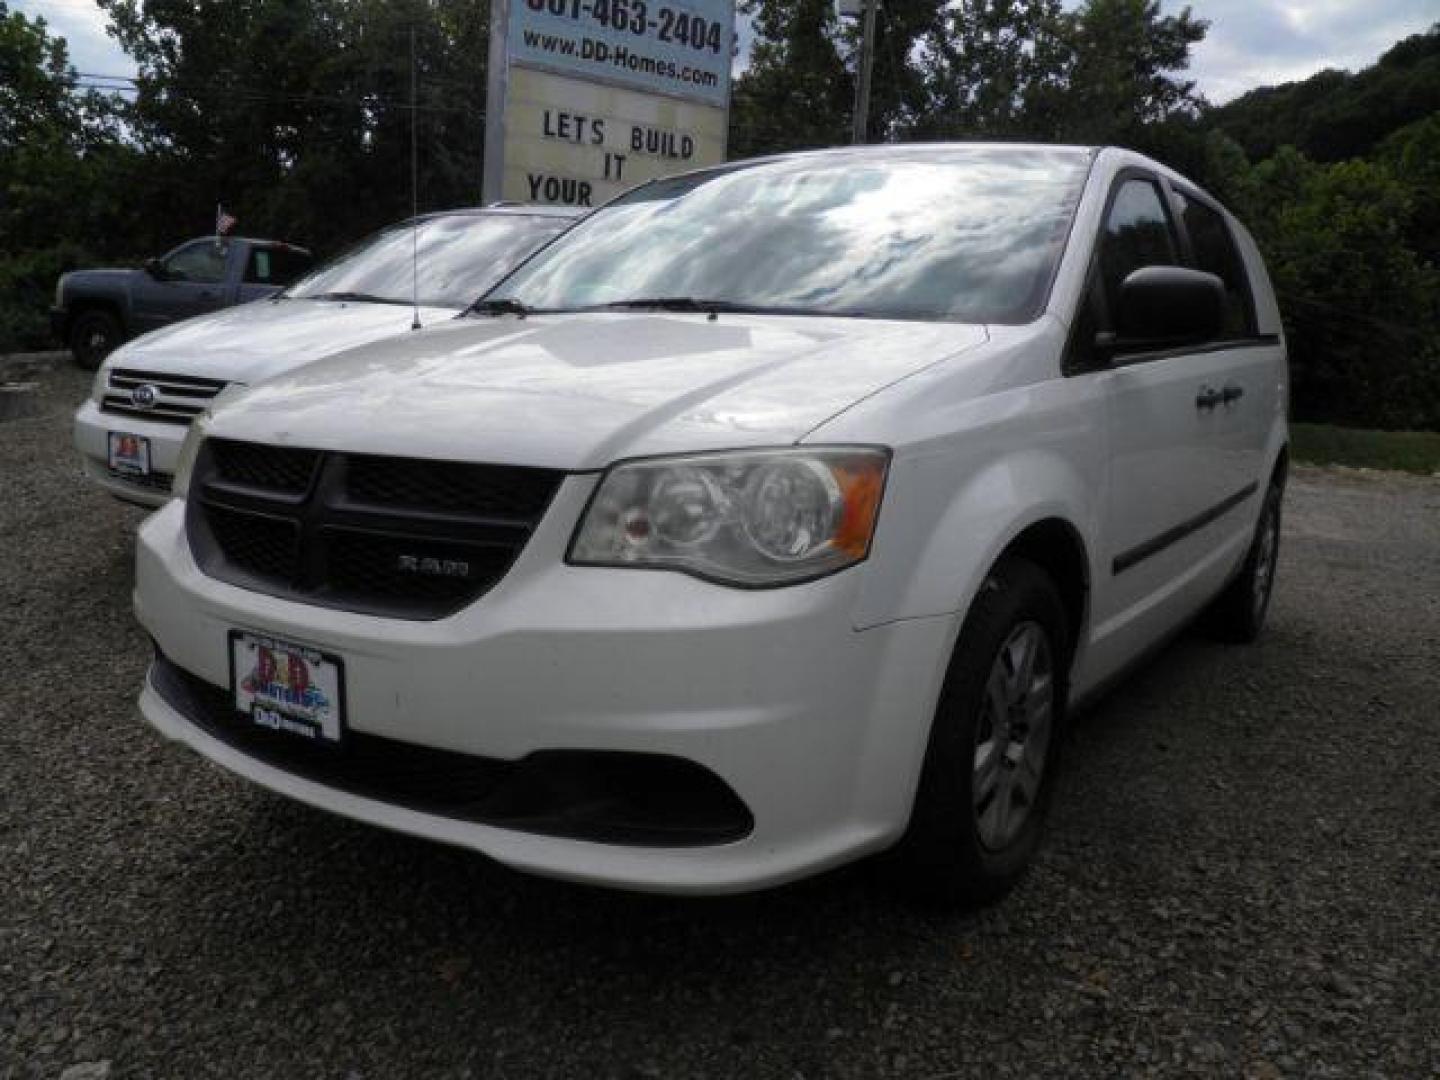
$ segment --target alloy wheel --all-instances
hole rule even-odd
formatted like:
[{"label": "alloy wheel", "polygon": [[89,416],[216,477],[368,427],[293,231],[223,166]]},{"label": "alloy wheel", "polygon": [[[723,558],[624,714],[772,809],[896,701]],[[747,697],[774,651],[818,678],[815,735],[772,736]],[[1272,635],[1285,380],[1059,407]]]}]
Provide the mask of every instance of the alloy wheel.
[{"label": "alloy wheel", "polygon": [[986,849],[1000,851],[1017,838],[1039,801],[1053,726],[1055,685],[1050,645],[1046,634],[1040,624],[1028,620],[1015,627],[997,653],[988,676],[982,710],[976,726],[972,784],[973,808],[978,836]]}]

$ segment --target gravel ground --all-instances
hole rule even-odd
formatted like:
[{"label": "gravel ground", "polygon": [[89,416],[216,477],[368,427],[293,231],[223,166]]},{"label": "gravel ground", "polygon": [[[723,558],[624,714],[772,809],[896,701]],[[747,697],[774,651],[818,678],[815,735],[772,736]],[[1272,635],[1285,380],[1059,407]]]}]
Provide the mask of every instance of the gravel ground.
[{"label": "gravel ground", "polygon": [[1297,469],[1287,507],[1286,548],[1270,627],[1258,647],[1223,647],[1186,634],[1076,726],[1047,844],[1025,885],[996,909],[963,918],[907,909],[867,866],[766,895],[699,903],[640,897],[526,879],[461,852],[382,833],[288,803],[229,777],[145,729],[133,705],[148,653],[129,612],[131,538],[141,516],[84,487],[68,444],[69,414],[89,379],[63,368],[44,374],[44,416],[0,425],[0,605],[0,1050],[0,1077],[306,1077],[369,1080],[415,1077],[904,1077],[1132,1075],[1440,1077],[1440,482]]}]

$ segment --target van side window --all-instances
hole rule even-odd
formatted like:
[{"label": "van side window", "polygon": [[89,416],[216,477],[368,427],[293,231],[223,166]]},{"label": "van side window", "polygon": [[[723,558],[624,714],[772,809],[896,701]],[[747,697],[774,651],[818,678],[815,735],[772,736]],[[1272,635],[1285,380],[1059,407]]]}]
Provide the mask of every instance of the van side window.
[{"label": "van side window", "polygon": [[1221,214],[1194,198],[1188,198],[1178,189],[1175,194],[1181,209],[1181,216],[1190,239],[1197,268],[1219,277],[1224,284],[1226,297],[1224,335],[1228,337],[1245,337],[1253,334],[1253,303],[1243,263],[1228,226]]},{"label": "van side window", "polygon": [[1120,285],[1131,272],[1144,267],[1158,265],[1179,265],[1174,234],[1158,188],[1153,181],[1130,178],[1123,182],[1115,195],[1100,242],[1099,255],[1100,278],[1112,327]]}]

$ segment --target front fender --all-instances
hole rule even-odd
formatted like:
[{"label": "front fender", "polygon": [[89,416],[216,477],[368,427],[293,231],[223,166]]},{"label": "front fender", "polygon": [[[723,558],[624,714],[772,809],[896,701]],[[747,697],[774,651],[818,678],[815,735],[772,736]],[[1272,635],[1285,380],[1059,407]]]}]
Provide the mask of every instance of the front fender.
[{"label": "front fender", "polygon": [[82,306],[99,304],[112,307],[128,327],[132,309],[132,287],[133,275],[138,271],[112,270],[79,270],[65,275],[61,291],[62,303],[69,318]]},{"label": "front fender", "polygon": [[1062,520],[1078,534],[1087,550],[1091,579],[1096,575],[1094,555],[1104,471],[1103,429],[1075,418],[1096,416],[1076,399],[1093,393],[1089,380],[1058,379],[970,403],[971,417],[957,416],[953,432],[898,451],[856,619],[857,629],[897,620],[967,611],[987,572],[1009,544],[1029,526],[1050,519]]}]

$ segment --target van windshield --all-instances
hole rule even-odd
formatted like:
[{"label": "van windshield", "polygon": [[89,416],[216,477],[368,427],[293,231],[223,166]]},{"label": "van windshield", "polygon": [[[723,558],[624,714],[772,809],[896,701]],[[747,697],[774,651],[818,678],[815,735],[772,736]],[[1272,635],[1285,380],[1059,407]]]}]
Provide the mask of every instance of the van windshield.
[{"label": "van windshield", "polygon": [[713,169],[647,184],[609,204],[520,268],[486,298],[541,311],[654,305],[684,308],[682,303],[791,313],[1003,323],[1027,322],[1040,314],[1087,174],[1091,155],[1082,149],[977,146],[829,152]]}]

